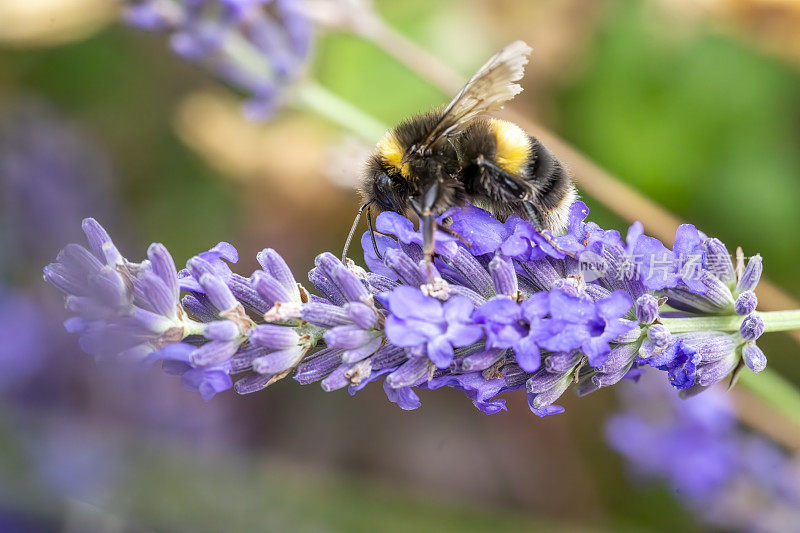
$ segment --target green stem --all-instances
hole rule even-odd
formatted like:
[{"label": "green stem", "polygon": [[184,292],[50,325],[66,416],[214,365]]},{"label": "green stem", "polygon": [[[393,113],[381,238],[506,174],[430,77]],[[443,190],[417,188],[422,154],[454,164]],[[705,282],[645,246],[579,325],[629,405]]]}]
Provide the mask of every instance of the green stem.
[{"label": "green stem", "polygon": [[[680,318],[662,318],[661,322],[673,333],[680,333],[698,331],[727,331],[734,332],[739,330],[744,317],[736,315],[729,316],[702,317]],[[759,313],[765,324],[765,332],[773,332],[800,329],[800,310],[764,312]]]},{"label": "green stem", "polygon": [[305,81],[297,86],[294,93],[296,103],[314,112],[360,137],[370,143],[376,143],[389,128],[356,106],[346,101],[313,81]]}]

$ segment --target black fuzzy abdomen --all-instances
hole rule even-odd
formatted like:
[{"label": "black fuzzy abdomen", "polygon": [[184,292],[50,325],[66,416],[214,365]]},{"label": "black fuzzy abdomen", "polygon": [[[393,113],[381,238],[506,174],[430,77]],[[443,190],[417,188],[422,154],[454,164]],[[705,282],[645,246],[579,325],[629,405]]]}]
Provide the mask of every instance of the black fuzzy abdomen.
[{"label": "black fuzzy abdomen", "polygon": [[535,189],[536,193],[533,199],[534,203],[545,211],[549,211],[558,207],[570,190],[571,180],[567,170],[538,139],[530,136],[533,153],[527,166],[528,179]]}]

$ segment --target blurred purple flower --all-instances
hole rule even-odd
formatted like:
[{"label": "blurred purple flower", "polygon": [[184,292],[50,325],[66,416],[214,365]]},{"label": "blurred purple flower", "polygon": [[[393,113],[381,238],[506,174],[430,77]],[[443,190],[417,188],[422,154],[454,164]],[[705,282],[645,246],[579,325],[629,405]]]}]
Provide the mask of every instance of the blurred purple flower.
[{"label": "blurred purple flower", "polygon": [[0,287],[0,394],[28,381],[43,365],[51,344],[49,337],[52,333],[48,329],[48,321],[44,312],[30,297],[19,291]]},{"label": "blurred purple flower", "polygon": [[173,51],[184,59],[201,66],[250,97],[243,110],[248,117],[257,120],[269,118],[281,102],[282,92],[299,77],[309,56],[313,37],[313,26],[295,0],[122,0],[124,20],[130,25],[143,30],[168,33]]},{"label": "blurred purple flower", "polygon": [[800,485],[797,481],[798,460],[757,436],[747,433],[737,425],[734,411],[727,396],[717,389],[680,401],[654,375],[647,375],[640,384],[621,389],[623,400],[622,411],[610,418],[606,424],[606,434],[609,444],[629,462],[633,470],[644,477],[669,483],[679,499],[709,525],[726,530],[779,531],[791,530],[800,520]]},{"label": "blurred purple flower", "polygon": [[35,100],[13,103],[0,118],[0,248],[6,248],[8,252],[0,252],[0,271],[26,273],[32,265],[40,265],[64,244],[74,238],[81,220],[88,215],[110,215],[107,200],[111,196],[112,174],[110,162],[79,127],[59,118],[58,114],[44,103]]}]

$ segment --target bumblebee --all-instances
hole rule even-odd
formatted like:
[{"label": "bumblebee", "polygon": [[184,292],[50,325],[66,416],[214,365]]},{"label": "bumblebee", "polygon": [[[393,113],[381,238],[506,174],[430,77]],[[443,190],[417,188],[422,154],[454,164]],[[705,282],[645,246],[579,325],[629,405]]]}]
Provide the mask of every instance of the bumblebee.
[{"label": "bumblebee", "polygon": [[433,255],[437,217],[453,206],[461,206],[467,201],[489,211],[502,220],[513,214],[528,220],[540,231],[563,232],[566,226],[568,207],[577,196],[568,171],[536,138],[530,136],[514,123],[486,117],[523,90],[516,82],[522,78],[531,48],[520,40],[507,46],[488,60],[445,108],[435,110],[410,118],[386,133],[367,162],[367,170],[360,190],[365,201],[356,218],[345,246],[345,254],[362,212],[367,207],[370,233],[377,253],[371,216],[371,207],[403,214],[415,213],[423,223],[424,254],[430,259]]}]

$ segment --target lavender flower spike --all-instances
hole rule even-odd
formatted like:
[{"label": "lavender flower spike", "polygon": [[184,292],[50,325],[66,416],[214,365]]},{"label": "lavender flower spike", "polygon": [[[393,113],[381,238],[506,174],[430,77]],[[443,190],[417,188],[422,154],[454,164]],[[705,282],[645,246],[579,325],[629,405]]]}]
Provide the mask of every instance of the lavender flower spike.
[{"label": "lavender flower spike", "polygon": [[251,97],[245,106],[245,114],[254,119],[268,118],[280,104],[281,94],[299,76],[308,57],[313,38],[312,25],[296,2],[260,0],[238,1],[196,0],[192,1],[136,0],[121,0],[125,20],[132,26],[143,30],[169,33],[173,51],[184,59],[200,66]]},{"label": "lavender flower spike", "polygon": [[[234,247],[224,242],[188,260],[186,269],[178,273],[167,249],[156,243],[148,249],[148,259],[137,264],[123,258],[104,229],[90,218],[83,224],[89,246],[68,245],[45,270],[45,279],[66,293],[67,308],[76,315],[65,323],[90,353],[161,362],[165,371],[181,376],[182,385],[208,399],[232,386],[241,394],[253,393],[293,373],[300,384],[319,382],[325,391],[347,388],[352,395],[374,381],[382,380],[388,400],[407,410],[421,405],[414,389],[458,388],[488,415],[506,409],[500,394],[526,387],[531,411],[540,417],[564,411],[555,403],[574,383],[580,396],[639,376],[647,366],[658,369],[673,388],[694,394],[746,366],[755,373],[765,368],[766,358],[755,342],[767,328],[768,313],[757,315],[753,290],[763,269],[760,257],[732,268],[723,243],[709,239],[692,226],[681,226],[673,251],[642,233],[641,225],[633,224],[624,243],[619,234],[585,221],[589,209],[579,201],[570,210],[569,234],[556,237],[557,250],[527,222],[514,216],[502,223],[473,205],[447,212],[453,231],[465,233],[468,244],[444,233],[433,262],[427,265],[420,249],[421,237],[410,220],[391,212],[378,217],[379,243],[384,260],[377,259],[368,234],[361,241],[371,273],[328,252],[318,255],[308,277],[318,295],[303,287],[277,252],[268,248],[257,254],[261,268],[247,278],[233,272],[229,265],[239,259]],[[626,262],[640,256],[650,260],[650,267],[626,270]],[[722,324],[736,324],[734,329],[706,331],[707,316]],[[657,259],[666,271],[655,279]]]},{"label": "lavender flower spike", "polygon": [[88,352],[98,357],[117,355],[126,359],[142,360],[155,351],[201,329],[201,325],[189,319],[178,301],[177,274],[172,258],[161,244],[153,244],[148,251],[149,260],[142,263],[131,263],[122,257],[101,225],[93,219],[85,219],[83,225],[92,252],[76,244],[69,245],[57,256],[57,262],[44,268],[44,280],[65,292],[67,308],[76,315],[66,322],[67,329],[80,335],[81,346]]}]

